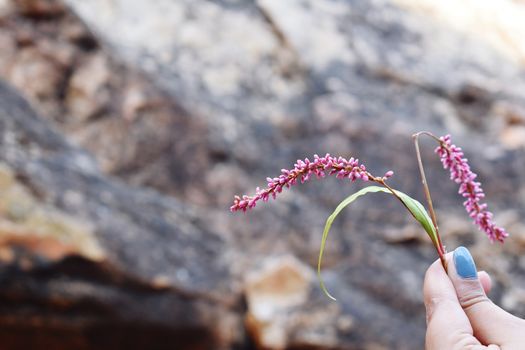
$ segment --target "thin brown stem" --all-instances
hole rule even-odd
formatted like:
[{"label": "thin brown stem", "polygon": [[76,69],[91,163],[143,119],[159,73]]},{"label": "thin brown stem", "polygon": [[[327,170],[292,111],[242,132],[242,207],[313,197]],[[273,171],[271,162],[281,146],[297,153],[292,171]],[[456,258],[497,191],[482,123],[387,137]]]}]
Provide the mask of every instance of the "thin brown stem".
[{"label": "thin brown stem", "polygon": [[436,231],[437,243],[436,249],[440,258],[442,265],[447,270],[445,257],[446,251],[442,243],[439,232],[436,215],[434,209],[430,192],[428,185],[420,151],[419,144],[419,135],[426,135],[432,138],[437,141],[441,144],[441,140],[429,132],[424,131],[416,133],[412,136],[414,140],[419,169],[425,194],[426,199],[428,204],[430,214],[432,222]]},{"label": "thin brown stem", "polygon": [[417,139],[420,135],[425,135],[433,139],[437,142],[441,144],[443,144],[443,141],[433,134],[427,131],[421,131],[412,135],[412,137]]}]

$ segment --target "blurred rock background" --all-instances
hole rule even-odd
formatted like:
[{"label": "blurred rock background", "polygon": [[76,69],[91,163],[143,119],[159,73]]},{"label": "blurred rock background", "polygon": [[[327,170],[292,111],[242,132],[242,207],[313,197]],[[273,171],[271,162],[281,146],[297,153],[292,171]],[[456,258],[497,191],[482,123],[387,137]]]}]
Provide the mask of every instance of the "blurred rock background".
[{"label": "blurred rock background", "polygon": [[419,349],[423,346],[425,326],[421,289],[424,272],[436,256],[424,233],[395,201],[372,195],[351,206],[334,224],[326,254],[324,277],[339,302],[333,303],[321,294],[314,274],[323,223],[338,202],[359,187],[331,179],[294,188],[270,205],[261,205],[249,215],[228,213],[233,194],[249,193],[299,158],[325,152],[362,159],[375,174],[394,168],[393,186],[423,200],[410,134],[419,130],[453,134],[478,172],[497,220],[512,234],[505,245],[492,244],[470,224],[446,172],[442,171],[431,142],[425,142],[423,151],[443,238],[450,251],[460,244],[470,247],[479,266],[492,274],[495,284],[491,297],[509,311],[525,318],[525,201],[525,70],[525,4],[517,1],[304,0],[0,0],[0,344],[5,349]]}]

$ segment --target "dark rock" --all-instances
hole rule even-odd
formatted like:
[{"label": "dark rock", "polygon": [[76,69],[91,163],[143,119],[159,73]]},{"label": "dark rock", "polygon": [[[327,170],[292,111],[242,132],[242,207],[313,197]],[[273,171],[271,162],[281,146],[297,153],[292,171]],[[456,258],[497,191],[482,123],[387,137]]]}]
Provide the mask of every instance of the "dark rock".
[{"label": "dark rock", "polygon": [[[17,216],[2,215],[2,237],[5,260],[0,272],[2,288],[0,294],[1,322],[5,326],[0,336],[5,348],[49,347],[56,348],[113,348],[117,345],[135,344],[141,348],[227,348],[243,339],[239,315],[240,301],[238,291],[231,281],[227,247],[223,239],[203,226],[196,212],[178,202],[145,190],[137,190],[103,177],[90,157],[69,143],[37,117],[24,100],[2,83],[0,87],[0,159],[4,167],[2,199],[6,202],[13,191],[13,203],[27,203],[28,210]],[[26,334],[25,339],[18,338],[17,334]]]}]

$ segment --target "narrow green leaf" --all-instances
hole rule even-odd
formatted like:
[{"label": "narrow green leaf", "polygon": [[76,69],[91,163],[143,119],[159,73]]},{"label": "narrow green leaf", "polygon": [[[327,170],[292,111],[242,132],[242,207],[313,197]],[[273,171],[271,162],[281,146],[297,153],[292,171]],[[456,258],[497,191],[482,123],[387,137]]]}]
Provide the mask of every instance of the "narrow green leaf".
[{"label": "narrow green leaf", "polygon": [[368,193],[383,191],[384,189],[383,187],[375,186],[370,186],[364,188],[357,192],[351,195],[345,199],[339,204],[331,215],[327,218],[323,232],[322,239],[318,261],[318,266],[317,273],[321,288],[326,295],[331,299],[335,301],[336,300],[328,291],[321,276],[321,271],[322,259],[325,246],[329,231],[333,222],[339,213],[347,206],[358,198]]},{"label": "narrow green leaf", "polygon": [[[430,216],[422,204],[418,201],[412,198],[406,194],[395,189],[396,194],[398,195],[408,208],[411,213],[414,217],[421,225],[427,233],[434,245],[438,244],[437,234],[431,218]],[[386,192],[390,193],[390,191],[384,188],[382,192]]]},{"label": "narrow green leaf", "polygon": [[[317,273],[321,289],[331,299],[335,301],[336,300],[328,291],[321,277],[321,270],[322,260],[328,234],[334,220],[344,208],[353,202],[358,198],[366,194],[381,192],[392,194],[387,188],[376,186],[368,186],[344,199],[336,208],[332,214],[327,218],[323,232],[319,256]],[[435,229],[429,215],[421,203],[402,192],[394,190],[397,195],[405,205],[416,220],[420,223],[427,233],[434,244],[437,245],[437,238]]]}]

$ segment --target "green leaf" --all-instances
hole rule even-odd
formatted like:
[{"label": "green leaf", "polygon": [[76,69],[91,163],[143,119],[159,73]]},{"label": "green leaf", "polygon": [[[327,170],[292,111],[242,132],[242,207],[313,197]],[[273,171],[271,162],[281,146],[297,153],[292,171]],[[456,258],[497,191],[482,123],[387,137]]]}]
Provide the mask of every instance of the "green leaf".
[{"label": "green leaf", "polygon": [[[385,187],[373,186],[368,186],[344,199],[336,208],[332,214],[327,218],[324,229],[321,244],[319,256],[317,273],[321,288],[326,295],[331,299],[335,301],[336,300],[328,291],[321,277],[321,269],[323,253],[324,251],[328,234],[334,220],[344,208],[353,202],[358,198],[366,194],[371,193],[383,192],[393,195],[391,191]],[[420,223],[427,233],[435,246],[437,243],[437,237],[435,229],[431,219],[424,207],[421,203],[402,192],[394,190],[396,194],[415,219]]]},{"label": "green leaf", "polygon": [[[438,243],[437,234],[431,218],[423,205],[418,201],[412,198],[406,194],[397,190],[394,190],[401,199],[415,219],[418,221],[427,233],[433,243],[437,246]],[[392,193],[387,189],[383,188],[383,192]]]}]

